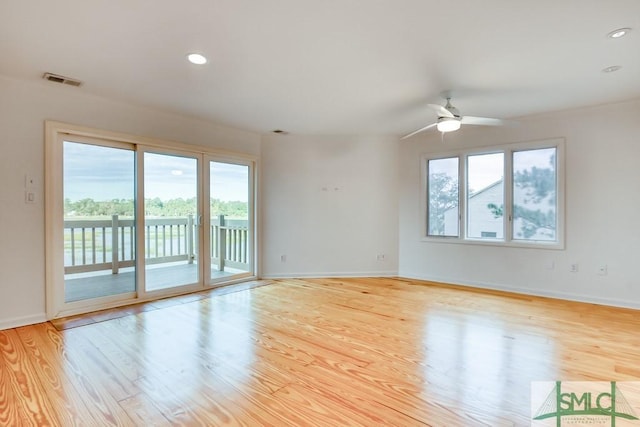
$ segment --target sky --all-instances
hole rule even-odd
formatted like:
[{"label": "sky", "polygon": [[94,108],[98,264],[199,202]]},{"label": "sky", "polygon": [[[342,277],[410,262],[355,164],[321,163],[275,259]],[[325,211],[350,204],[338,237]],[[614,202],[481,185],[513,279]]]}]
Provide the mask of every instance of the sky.
[{"label": "sky", "polygon": [[[118,199],[134,199],[135,151],[69,142],[64,143],[64,197],[73,201],[88,198],[98,201]],[[145,153],[145,181],[144,186],[145,198],[159,198],[164,201],[177,198],[189,199],[196,196],[196,159],[191,158],[151,153]],[[211,197],[226,201],[248,201],[247,183],[248,179],[248,166],[214,162],[210,163],[212,187]]]}]

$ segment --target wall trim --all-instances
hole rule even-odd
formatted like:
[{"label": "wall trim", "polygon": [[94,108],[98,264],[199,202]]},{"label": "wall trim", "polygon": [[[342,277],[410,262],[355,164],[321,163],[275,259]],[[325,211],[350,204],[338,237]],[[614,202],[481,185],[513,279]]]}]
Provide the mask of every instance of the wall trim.
[{"label": "wall trim", "polygon": [[39,314],[34,315],[17,317],[6,319],[0,319],[0,330],[3,330],[21,327],[45,322],[47,321],[46,315],[44,312]]},{"label": "wall trim", "polygon": [[546,291],[542,291],[535,289],[518,287],[492,283],[486,283],[471,281],[460,282],[442,277],[408,273],[397,276],[402,278],[435,282],[444,284],[475,288],[479,289],[501,291],[522,295],[542,297],[584,303],[594,304],[622,308],[640,310],[640,302],[588,296],[564,292]]},{"label": "wall trim", "polygon": [[348,278],[355,277],[353,278],[366,277],[398,277],[398,271],[372,271],[370,272],[327,272],[305,273],[289,273],[271,274],[261,275],[259,279],[283,279],[306,278]]}]

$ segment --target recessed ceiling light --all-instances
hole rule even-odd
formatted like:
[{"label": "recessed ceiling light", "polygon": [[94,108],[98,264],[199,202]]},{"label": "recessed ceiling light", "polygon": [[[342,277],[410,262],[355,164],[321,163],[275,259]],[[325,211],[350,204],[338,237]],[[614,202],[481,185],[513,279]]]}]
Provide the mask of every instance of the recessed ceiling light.
[{"label": "recessed ceiling light", "polygon": [[188,60],[192,63],[198,65],[202,65],[206,63],[207,63],[207,58],[204,56],[200,54],[196,53],[192,53],[187,55]]},{"label": "recessed ceiling light", "polygon": [[622,66],[616,65],[615,66],[611,66],[607,67],[602,70],[605,73],[611,73],[619,70],[623,67]]},{"label": "recessed ceiling light", "polygon": [[628,34],[631,30],[631,28],[622,28],[614,30],[607,34],[608,37],[611,38],[615,39],[623,37]]}]

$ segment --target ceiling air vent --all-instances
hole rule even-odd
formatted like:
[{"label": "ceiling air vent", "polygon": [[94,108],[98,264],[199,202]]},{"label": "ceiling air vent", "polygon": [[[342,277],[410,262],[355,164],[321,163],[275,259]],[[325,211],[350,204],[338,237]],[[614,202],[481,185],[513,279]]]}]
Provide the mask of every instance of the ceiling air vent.
[{"label": "ceiling air vent", "polygon": [[82,82],[79,80],[59,75],[51,73],[44,73],[43,77],[44,79],[52,82],[64,84],[77,87],[81,86]]}]

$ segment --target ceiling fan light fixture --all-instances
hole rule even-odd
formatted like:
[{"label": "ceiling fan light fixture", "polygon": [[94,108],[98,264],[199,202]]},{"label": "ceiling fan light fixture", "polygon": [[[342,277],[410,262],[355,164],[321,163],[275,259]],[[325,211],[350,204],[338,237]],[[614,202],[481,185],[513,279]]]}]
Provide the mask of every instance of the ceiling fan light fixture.
[{"label": "ceiling fan light fixture", "polygon": [[458,130],[461,126],[461,121],[459,118],[441,117],[438,120],[437,127],[438,131],[445,133],[445,132],[449,132]]}]

